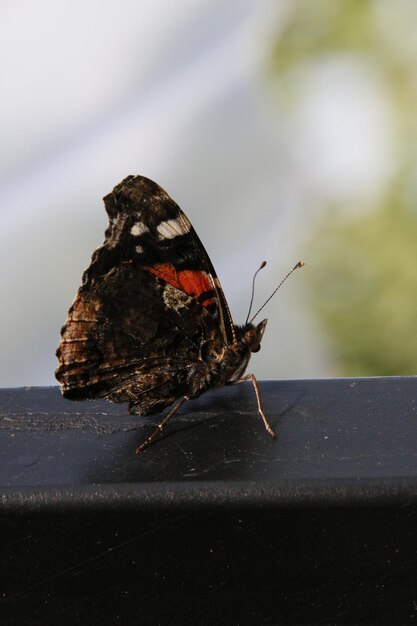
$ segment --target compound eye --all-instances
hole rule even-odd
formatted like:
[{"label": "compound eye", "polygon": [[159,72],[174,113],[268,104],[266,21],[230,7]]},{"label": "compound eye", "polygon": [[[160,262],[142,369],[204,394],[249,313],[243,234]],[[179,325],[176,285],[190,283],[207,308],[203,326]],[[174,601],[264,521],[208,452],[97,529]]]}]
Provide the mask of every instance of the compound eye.
[{"label": "compound eye", "polygon": [[261,345],[260,344],[254,348],[251,349],[252,352],[255,353],[259,352],[261,348]]}]

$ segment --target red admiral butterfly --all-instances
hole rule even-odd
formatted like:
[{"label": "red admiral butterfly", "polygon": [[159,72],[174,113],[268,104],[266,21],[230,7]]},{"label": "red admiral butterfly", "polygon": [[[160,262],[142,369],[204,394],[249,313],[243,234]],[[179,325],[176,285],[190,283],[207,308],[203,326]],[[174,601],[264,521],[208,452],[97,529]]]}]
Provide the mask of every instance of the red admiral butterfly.
[{"label": "red admiral butterfly", "polygon": [[251,321],[240,327],[234,324],[219,281],[207,253],[188,219],[177,205],[159,185],[142,176],[128,176],[103,199],[110,220],[103,245],[94,252],[89,268],[84,272],[82,284],[70,309],[68,319],[61,331],[61,342],[57,352],[59,366],[56,372],[64,397],[72,400],[104,398],[114,402],[129,402],[129,413],[141,415],[158,413],[171,404],[177,402],[157,428],[138,448],[139,452],[154,440],[185,400],[197,397],[209,388],[251,380],[255,390],[259,413],[269,434],[276,437],[264,413],[257,381],[252,373],[243,376],[252,352],[259,351],[267,319],[255,326]]}]

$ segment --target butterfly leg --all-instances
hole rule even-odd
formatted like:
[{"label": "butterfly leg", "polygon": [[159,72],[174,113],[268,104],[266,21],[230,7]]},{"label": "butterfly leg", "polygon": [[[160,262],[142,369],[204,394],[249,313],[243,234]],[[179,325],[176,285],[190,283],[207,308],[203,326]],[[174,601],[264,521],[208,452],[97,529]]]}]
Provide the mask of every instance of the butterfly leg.
[{"label": "butterfly leg", "polygon": [[254,388],[257,400],[258,407],[258,411],[262,419],[265,426],[266,430],[271,436],[272,438],[276,438],[277,435],[271,426],[264,412],[261,397],[259,388],[257,380],[253,374],[248,374],[242,378],[235,381],[231,384],[236,384],[244,382],[251,379]]},{"label": "butterfly leg", "polygon": [[137,447],[136,452],[138,454],[141,452],[158,437],[158,435],[162,434],[162,431],[165,425],[168,421],[179,409],[185,401],[189,399],[188,396],[183,396],[168,414],[164,418],[157,427],[147,439],[141,444]]}]

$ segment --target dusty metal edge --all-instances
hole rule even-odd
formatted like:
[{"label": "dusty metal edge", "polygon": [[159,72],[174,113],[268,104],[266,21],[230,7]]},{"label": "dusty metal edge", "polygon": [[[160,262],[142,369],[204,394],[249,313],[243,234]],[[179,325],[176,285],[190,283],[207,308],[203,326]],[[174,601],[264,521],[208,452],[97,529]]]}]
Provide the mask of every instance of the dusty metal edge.
[{"label": "dusty metal edge", "polygon": [[2,488],[0,495],[0,510],[3,514],[17,512],[21,513],[40,512],[63,513],[69,511],[81,511],[96,510],[121,511],[127,508],[146,511],[154,510],[187,509],[191,510],[229,508],[257,509],[261,508],[274,510],[295,507],[307,508],[316,507],[389,506],[399,507],[417,505],[417,478],[392,478],[359,480],[353,483],[348,479],[318,480],[303,480],[281,483],[212,481],[188,483],[122,483],[82,485],[75,487],[65,486]]}]

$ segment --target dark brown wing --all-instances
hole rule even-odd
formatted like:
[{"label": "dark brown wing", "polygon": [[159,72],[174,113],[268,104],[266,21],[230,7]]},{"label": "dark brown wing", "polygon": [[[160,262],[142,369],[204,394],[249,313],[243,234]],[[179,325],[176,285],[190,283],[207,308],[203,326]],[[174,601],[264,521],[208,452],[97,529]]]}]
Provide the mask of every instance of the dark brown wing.
[{"label": "dark brown wing", "polygon": [[235,341],[235,330],[225,298],[210,259],[187,217],[162,188],[147,178],[129,176],[104,198],[109,221],[103,245],[94,252],[90,266],[84,273],[82,285],[70,310],[68,319],[61,332],[62,338],[57,354],[60,363],[56,373],[65,397],[75,399],[102,397],[119,402],[129,401],[131,411],[143,414],[158,411],[182,395],[195,395],[207,385],[207,366],[201,352],[219,354],[225,346]]},{"label": "dark brown wing", "polygon": [[158,412],[183,395],[198,395],[204,388],[207,371],[201,354],[208,344],[215,349],[221,349],[223,339],[211,315],[191,297],[131,262],[126,262],[91,281],[87,280],[80,289],[70,310],[68,319],[62,330],[61,344],[56,353],[60,363],[55,375],[61,384],[63,395],[70,399],[82,399],[104,397],[115,402],[130,402],[129,411],[143,415]]},{"label": "dark brown wing", "polygon": [[236,339],[232,318],[225,297],[213,266],[204,247],[186,215],[161,187],[147,178],[140,176],[129,176],[113,189],[104,199],[109,221],[103,245],[94,253],[90,267],[84,274],[85,282],[98,275],[105,274],[122,262],[131,261],[139,267],[145,268],[179,289],[190,295],[206,308],[217,322],[226,344],[233,343]]}]

